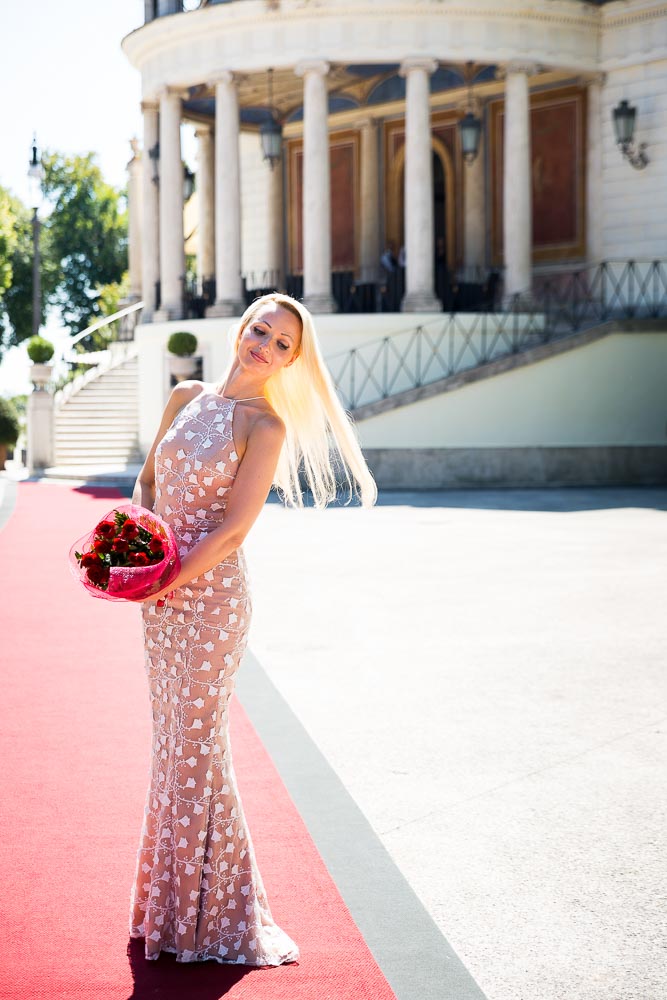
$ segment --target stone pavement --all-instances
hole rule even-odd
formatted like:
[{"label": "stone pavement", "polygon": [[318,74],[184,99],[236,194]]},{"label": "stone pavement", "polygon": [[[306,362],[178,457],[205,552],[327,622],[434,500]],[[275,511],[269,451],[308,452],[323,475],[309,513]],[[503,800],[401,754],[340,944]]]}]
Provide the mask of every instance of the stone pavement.
[{"label": "stone pavement", "polygon": [[254,595],[253,653],[339,777],[444,935],[490,1000],[662,1000],[667,994],[665,804],[667,709],[665,705],[665,598],[667,577],[667,489],[594,489],[384,494],[379,508],[290,511],[269,503],[246,542]]}]

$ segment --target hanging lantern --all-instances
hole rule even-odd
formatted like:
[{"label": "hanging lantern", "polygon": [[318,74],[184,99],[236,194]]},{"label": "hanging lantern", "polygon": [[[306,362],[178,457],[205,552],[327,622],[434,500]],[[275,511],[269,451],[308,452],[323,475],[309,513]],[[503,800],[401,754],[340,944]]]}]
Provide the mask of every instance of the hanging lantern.
[{"label": "hanging lantern", "polygon": [[273,69],[268,69],[268,94],[269,116],[267,120],[260,125],[260,135],[264,159],[268,161],[272,170],[276,162],[280,159],[282,151],[282,127],[277,119],[273,105],[273,96],[272,81]]},{"label": "hanging lantern", "polygon": [[469,108],[463,118],[458,123],[462,152],[464,160],[468,165],[473,163],[479,152],[482,127],[482,121],[473,111],[472,82],[474,63],[470,61],[466,65],[466,74],[468,86],[467,104]]},{"label": "hanging lantern", "polygon": [[466,163],[471,164],[477,157],[479,150],[482,125],[481,119],[468,111],[458,124],[463,156]]}]

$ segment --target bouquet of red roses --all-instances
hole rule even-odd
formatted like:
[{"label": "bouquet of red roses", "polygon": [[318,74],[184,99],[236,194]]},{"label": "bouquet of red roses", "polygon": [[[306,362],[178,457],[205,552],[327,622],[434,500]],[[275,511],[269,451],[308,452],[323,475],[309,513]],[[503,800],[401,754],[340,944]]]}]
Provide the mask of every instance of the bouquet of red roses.
[{"label": "bouquet of red roses", "polygon": [[70,568],[73,574],[93,596],[108,600],[142,600],[163,589],[175,579],[181,569],[176,539],[170,526],[157,515],[145,508],[132,504],[124,504],[111,511],[88,533],[74,543],[69,554]]}]

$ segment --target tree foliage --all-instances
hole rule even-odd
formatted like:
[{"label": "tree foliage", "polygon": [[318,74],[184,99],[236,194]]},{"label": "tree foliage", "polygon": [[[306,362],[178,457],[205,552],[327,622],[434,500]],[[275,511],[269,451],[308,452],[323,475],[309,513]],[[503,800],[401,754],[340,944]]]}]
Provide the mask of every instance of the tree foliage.
[{"label": "tree foliage", "polygon": [[[31,213],[23,204],[6,189],[0,187],[0,358],[4,349],[19,343],[32,335],[32,296],[33,234]],[[47,266],[42,272],[42,301],[47,293],[53,290],[50,282],[54,276],[52,267]]]},{"label": "tree foliage", "polygon": [[[105,182],[93,155],[67,157],[57,153],[48,153],[43,157],[44,175],[42,189],[46,205],[40,236],[40,268],[42,291],[42,323],[46,306],[55,306],[64,324],[73,335],[110,312],[122,291],[127,262],[127,214],[124,194]],[[0,359],[4,350],[23,341],[32,335],[32,293],[33,233],[31,212],[7,190],[0,187]]]},{"label": "tree foliage", "polygon": [[63,320],[73,333],[78,333],[103,314],[99,299],[101,287],[121,281],[127,266],[127,214],[118,191],[105,182],[93,155],[66,157],[52,152],[44,157],[44,193],[53,207],[44,227],[50,238],[50,252],[59,265],[60,275],[53,300],[59,308]]}]

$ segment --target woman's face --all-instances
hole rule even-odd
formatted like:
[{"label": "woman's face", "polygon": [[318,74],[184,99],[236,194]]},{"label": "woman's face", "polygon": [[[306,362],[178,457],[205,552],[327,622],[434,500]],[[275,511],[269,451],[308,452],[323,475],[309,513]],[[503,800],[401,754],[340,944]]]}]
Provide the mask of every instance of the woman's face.
[{"label": "woman's face", "polygon": [[277,303],[268,303],[259,309],[258,313],[251,319],[244,329],[239,340],[237,352],[240,363],[245,368],[267,377],[292,364],[297,357],[301,341],[301,322],[297,316]]}]

